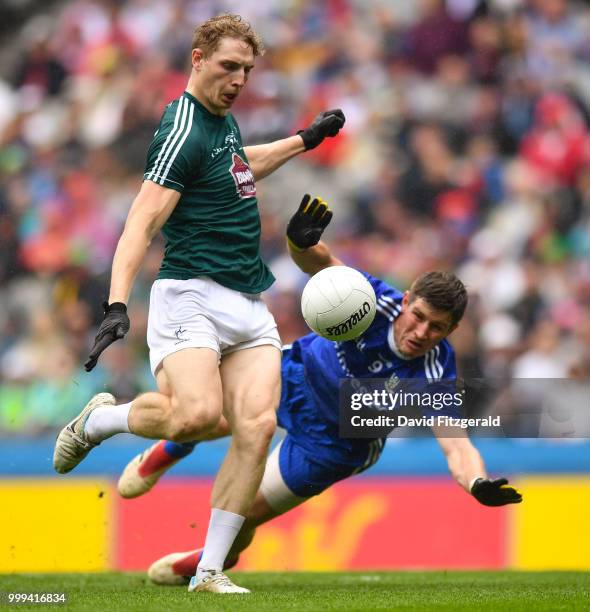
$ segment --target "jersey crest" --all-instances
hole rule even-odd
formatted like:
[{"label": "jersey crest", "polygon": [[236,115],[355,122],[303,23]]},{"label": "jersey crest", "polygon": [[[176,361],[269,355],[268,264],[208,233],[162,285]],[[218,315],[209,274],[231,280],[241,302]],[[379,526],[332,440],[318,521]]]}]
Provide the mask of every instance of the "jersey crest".
[{"label": "jersey crest", "polygon": [[232,164],[230,168],[230,172],[234,180],[238,194],[242,198],[256,197],[256,188],[253,174],[249,166],[237,153],[232,153]]}]

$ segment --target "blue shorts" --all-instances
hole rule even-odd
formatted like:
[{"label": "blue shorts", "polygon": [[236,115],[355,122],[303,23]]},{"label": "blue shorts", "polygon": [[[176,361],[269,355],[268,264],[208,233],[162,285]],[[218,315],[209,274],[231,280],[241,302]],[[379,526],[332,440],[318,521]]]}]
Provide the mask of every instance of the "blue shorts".
[{"label": "blue shorts", "polygon": [[296,495],[300,497],[309,497],[317,495],[337,482],[367,469],[377,461],[383,449],[384,439],[373,440],[368,446],[366,461],[356,467],[344,463],[320,461],[313,453],[298,444],[296,440],[288,433],[281,445],[279,453],[279,466],[282,477],[288,488]]},{"label": "blue shorts", "polygon": [[293,358],[289,349],[284,349],[282,360],[282,386],[281,399],[277,415],[279,426],[286,429],[287,433],[279,452],[279,468],[283,479],[288,488],[298,497],[309,497],[318,494],[338,481],[365,470],[376,462],[384,447],[385,439],[365,440],[350,440],[339,438],[333,424],[328,423],[316,406],[307,383],[304,366]]}]

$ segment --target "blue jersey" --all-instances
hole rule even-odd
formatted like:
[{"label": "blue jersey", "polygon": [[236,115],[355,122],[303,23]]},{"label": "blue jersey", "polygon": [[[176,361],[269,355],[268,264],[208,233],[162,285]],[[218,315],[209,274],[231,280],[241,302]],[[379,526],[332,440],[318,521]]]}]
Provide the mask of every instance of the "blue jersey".
[{"label": "blue jersey", "polygon": [[421,379],[430,383],[441,380],[456,379],[456,369],[454,351],[450,343],[444,340],[422,357],[411,359],[403,359],[394,352],[393,323],[401,312],[403,293],[367,273],[361,271],[376,292],[377,311],[374,321],[365,333],[355,340],[334,342],[312,333],[295,341],[291,350],[292,358],[303,364],[307,386],[316,408],[325,424],[334,431],[338,431],[339,413],[339,384],[341,378],[389,378],[395,375],[400,379]]}]

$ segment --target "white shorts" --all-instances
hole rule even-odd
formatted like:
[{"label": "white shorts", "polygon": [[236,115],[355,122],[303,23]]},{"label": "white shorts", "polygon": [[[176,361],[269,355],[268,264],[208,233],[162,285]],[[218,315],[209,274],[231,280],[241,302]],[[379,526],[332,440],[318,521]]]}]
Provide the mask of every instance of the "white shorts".
[{"label": "white shorts", "polygon": [[166,356],[186,348],[210,348],[218,352],[220,356],[239,350],[267,344],[275,346],[281,351],[281,343],[275,320],[259,294],[246,294],[227,288],[206,277],[185,280],[157,279],[151,288],[147,334],[151,370],[154,375]]}]

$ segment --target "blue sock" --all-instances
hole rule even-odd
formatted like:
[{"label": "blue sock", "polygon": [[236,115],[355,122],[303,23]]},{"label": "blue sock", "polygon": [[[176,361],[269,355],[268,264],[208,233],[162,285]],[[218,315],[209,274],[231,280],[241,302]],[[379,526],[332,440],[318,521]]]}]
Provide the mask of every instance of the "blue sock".
[{"label": "blue sock", "polygon": [[198,442],[176,443],[170,441],[166,441],[164,446],[164,450],[170,455],[175,458],[179,459],[187,456],[191,453]]}]

